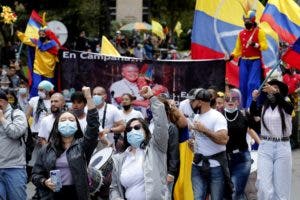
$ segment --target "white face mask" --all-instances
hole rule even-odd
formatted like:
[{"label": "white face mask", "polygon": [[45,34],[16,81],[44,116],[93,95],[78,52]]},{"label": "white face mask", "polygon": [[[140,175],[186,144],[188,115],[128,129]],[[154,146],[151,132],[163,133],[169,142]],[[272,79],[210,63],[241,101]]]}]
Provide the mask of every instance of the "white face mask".
[{"label": "white face mask", "polygon": [[41,99],[45,99],[46,97],[46,96],[45,92],[38,91],[38,95]]},{"label": "white face mask", "polygon": [[238,110],[237,106],[236,108],[227,108],[223,109],[226,111],[224,112],[233,113]]}]

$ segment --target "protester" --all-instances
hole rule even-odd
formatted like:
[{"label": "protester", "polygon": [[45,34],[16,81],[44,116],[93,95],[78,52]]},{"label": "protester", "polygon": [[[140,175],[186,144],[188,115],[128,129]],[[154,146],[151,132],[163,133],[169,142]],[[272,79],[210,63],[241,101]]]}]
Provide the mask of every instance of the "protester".
[{"label": "protester", "polygon": [[259,200],[272,199],[290,199],[290,195],[292,172],[292,159],[291,148],[289,140],[292,130],[292,119],[291,115],[293,110],[293,104],[287,99],[288,91],[287,85],[280,81],[274,79],[265,84],[263,91],[267,93],[267,97],[261,109],[256,103],[259,93],[256,89],[252,94],[253,99],[250,110],[255,116],[261,116],[261,142],[258,149],[257,179],[258,197]]},{"label": "protester", "polygon": [[85,114],[84,109],[86,105],[86,103],[87,103],[85,98],[84,97],[83,93],[79,91],[77,91],[71,95],[71,104],[72,102],[71,110],[73,114],[77,117],[80,124],[81,129],[84,131],[87,125],[86,118],[86,112]]},{"label": "protester", "polygon": [[133,118],[126,124],[126,128],[124,136],[125,137],[125,141],[128,147],[125,152],[113,156],[114,167],[113,168],[112,181],[110,189],[110,199],[126,199],[130,200],[135,199],[145,199],[149,200],[158,199],[168,199],[167,176],[166,156],[167,152],[168,137],[168,122],[164,107],[164,106],[153,94],[150,87],[143,87],[141,94],[144,98],[150,100],[154,123],[154,129],[152,137],[146,122],[142,119],[138,118]]},{"label": "protester", "polygon": [[22,200],[26,200],[27,196],[26,191],[27,176],[26,171],[26,166],[25,149],[24,139],[27,133],[27,122],[25,114],[21,110],[17,109],[13,109],[8,102],[8,99],[4,91],[0,90],[0,199]]},{"label": "protester", "polygon": [[108,103],[106,103],[107,98],[107,94],[105,89],[102,87],[98,86],[93,89],[93,100],[95,104],[99,114],[100,125],[99,130],[99,136],[106,136],[111,145],[112,144],[114,143],[114,133],[119,134],[123,132],[125,128],[125,126],[121,116],[118,109],[113,105]]},{"label": "protester", "polygon": [[29,100],[29,104],[28,109],[26,113],[28,119],[32,116],[34,120],[31,126],[31,130],[33,134],[37,134],[40,128],[40,124],[42,119],[50,113],[51,102],[50,101],[50,92],[52,92],[54,87],[54,85],[48,81],[43,81],[39,83],[38,88],[38,96],[34,97],[33,97]]},{"label": "protester", "polygon": [[24,81],[21,80],[19,89],[18,90],[18,96],[17,94],[18,101],[20,108],[23,112],[26,112],[28,110],[29,102],[29,101],[28,84]]},{"label": "protester", "polygon": [[226,120],[221,113],[210,107],[211,95],[206,89],[199,89],[196,94],[195,99],[199,101],[199,113],[194,118],[193,128],[195,131],[195,142],[194,151],[195,153],[192,168],[192,181],[193,185],[194,199],[198,200],[202,200],[206,198],[207,192],[209,190],[212,199],[222,199],[224,194],[231,195],[232,189],[232,184],[230,178],[226,153],[226,145],[228,141],[227,126]]},{"label": "protester", "polygon": [[[82,90],[87,102],[88,111],[87,118],[87,128],[85,132],[85,136],[82,138],[83,134],[76,116],[69,112],[63,112],[56,118],[51,133],[50,143],[43,147],[33,168],[32,180],[38,190],[41,199],[50,199],[57,200],[55,199],[74,200],[86,200],[90,199],[90,196],[88,188],[87,165],[95,148],[97,145],[97,141],[99,124],[98,113],[92,99],[90,88],[84,86]],[[60,170],[61,174],[62,187],[58,192],[54,192],[58,186],[54,184],[49,175],[50,171],[55,169]]]},{"label": "protester", "polygon": [[251,159],[249,149],[246,138],[248,133],[259,142],[259,139],[255,132],[250,128],[250,124],[246,115],[244,111],[238,110],[242,99],[240,91],[237,89],[231,89],[225,98],[225,106],[224,115],[227,121],[229,140],[226,146],[226,150],[229,161],[229,168],[231,177],[234,187],[234,191],[232,197],[233,200],[245,199],[245,195],[244,193],[248,178],[250,173],[251,165]]},{"label": "protester", "polygon": [[256,12],[254,10],[250,10],[243,18],[245,25],[245,29],[240,32],[236,41],[236,45],[231,55],[229,60],[235,58],[240,57],[239,62],[239,84],[240,90],[243,96],[242,107],[249,108],[251,103],[251,94],[254,89],[258,89],[261,83],[262,71],[262,51],[267,50],[268,46],[265,34],[263,30],[258,27],[255,21],[256,17],[255,16]]},{"label": "protester", "polygon": [[219,91],[218,93],[217,91],[216,104],[216,110],[222,113],[223,113],[224,109],[224,98],[225,94],[224,93]]},{"label": "protester", "polygon": [[20,109],[20,108],[17,97],[15,94],[14,90],[10,88],[10,89],[7,90],[6,93],[8,101],[8,102],[11,106],[13,109]]},{"label": "protester", "polygon": [[50,111],[51,109],[51,114],[48,115],[41,120],[41,123],[40,128],[38,134],[39,144],[43,145],[47,143],[48,143],[51,131],[53,127],[54,122],[56,118],[59,114],[65,110],[65,101],[63,95],[60,93],[55,93],[50,97],[51,106]]},{"label": "protester", "polygon": [[121,116],[125,123],[126,124],[130,119],[135,118],[144,118],[141,112],[136,110],[132,107],[132,103],[135,99],[135,97],[128,93],[124,93],[122,96],[122,100],[121,105],[123,109],[120,112]]},{"label": "protester", "polygon": [[17,71],[16,70],[15,63],[11,61],[8,72],[7,71],[7,75],[9,79],[11,84],[10,87],[14,88],[18,88],[20,83],[20,78],[16,73]]}]

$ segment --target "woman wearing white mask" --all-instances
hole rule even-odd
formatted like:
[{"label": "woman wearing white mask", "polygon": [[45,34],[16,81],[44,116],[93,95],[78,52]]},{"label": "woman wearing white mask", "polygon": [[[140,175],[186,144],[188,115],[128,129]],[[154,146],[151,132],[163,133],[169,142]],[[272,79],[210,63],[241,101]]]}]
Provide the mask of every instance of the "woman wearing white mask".
[{"label": "woman wearing white mask", "polygon": [[21,80],[20,85],[18,92],[18,102],[20,107],[23,112],[26,112],[28,108],[29,99],[27,83]]},{"label": "woman wearing white mask", "polygon": [[[87,115],[87,125],[84,138],[77,117],[70,112],[61,113],[56,119],[54,123],[50,138],[50,143],[42,148],[33,169],[32,176],[32,181],[35,185],[40,199],[58,200],[62,199],[67,200],[86,200],[90,199],[88,187],[89,186],[87,172],[87,165],[97,144],[98,130],[99,126],[98,113],[93,102],[91,95],[90,88],[84,86],[82,90],[87,101],[88,112]],[[50,177],[50,170],[60,170],[62,187],[60,189]]]},{"label": "woman wearing white mask", "polygon": [[150,87],[143,87],[141,94],[144,98],[150,100],[154,123],[154,130],[152,136],[146,122],[140,118],[133,118],[127,123],[124,135],[125,143],[128,147],[123,153],[113,156],[114,165],[112,175],[112,182],[110,188],[110,199],[146,200],[152,200],[157,199],[161,200],[168,199],[167,176],[166,156],[168,144],[168,121],[163,103],[160,102],[153,94]]},{"label": "woman wearing white mask", "polygon": [[228,158],[230,174],[233,185],[234,185],[233,200],[237,200],[244,199],[244,192],[248,178],[250,173],[251,163],[251,159],[246,138],[248,132],[259,144],[259,139],[256,133],[249,127],[251,126],[247,116],[243,112],[239,110],[239,108],[241,101],[241,92],[237,89],[231,89],[225,98],[225,104],[224,115],[227,121],[229,140],[226,146],[226,150]]}]

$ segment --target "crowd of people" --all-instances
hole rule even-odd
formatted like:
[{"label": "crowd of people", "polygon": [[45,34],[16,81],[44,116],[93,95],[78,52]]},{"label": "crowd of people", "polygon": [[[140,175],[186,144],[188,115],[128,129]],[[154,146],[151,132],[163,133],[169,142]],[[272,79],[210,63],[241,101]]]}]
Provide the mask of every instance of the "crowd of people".
[{"label": "crowd of people", "polygon": [[[263,105],[256,101],[260,94],[257,90],[253,91],[250,109],[242,109],[242,94],[237,88],[228,88],[224,91],[217,91],[212,87],[208,89],[198,88],[191,90],[185,99],[178,104],[164,94],[154,93],[149,86],[144,86],[138,92],[140,100],[147,101],[152,114],[137,111],[135,102],[137,97],[125,91],[118,98],[119,108],[110,103],[109,94],[105,88],[98,86],[92,89],[85,87],[71,94],[70,99],[66,99],[62,93],[56,92],[53,84],[46,79],[38,84],[38,96],[29,98],[27,83],[13,70],[1,73],[9,79],[8,88],[1,82],[0,101],[0,199],[26,199],[26,185],[29,180],[37,187],[33,199],[173,199],[182,163],[190,169],[191,179],[186,181],[192,184],[192,195],[194,199],[246,199],[245,189],[248,181],[252,161],[250,155],[251,145],[247,140],[248,135],[259,145],[257,171],[257,199],[290,199],[292,168],[291,148],[289,140],[292,130],[291,118],[293,106],[288,97],[288,87],[284,83],[277,80],[268,81],[263,88],[266,98]],[[89,174],[89,161],[99,152],[107,148],[112,149],[111,166],[102,178],[106,180],[91,194],[90,189],[94,177]],[[181,162],[180,142],[185,133],[194,156],[192,163]],[[30,160],[26,160],[26,143],[22,136],[29,136],[28,129],[34,139],[34,147]],[[61,188],[51,177],[51,170],[60,170]],[[70,101],[68,107],[65,101]],[[13,82],[18,83],[15,88]]]}]

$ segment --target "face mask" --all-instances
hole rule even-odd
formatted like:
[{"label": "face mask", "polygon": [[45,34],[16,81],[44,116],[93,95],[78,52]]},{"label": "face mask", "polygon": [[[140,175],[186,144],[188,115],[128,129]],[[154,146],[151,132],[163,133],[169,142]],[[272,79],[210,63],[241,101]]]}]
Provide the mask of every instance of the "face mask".
[{"label": "face mask", "polygon": [[46,97],[46,96],[45,92],[43,92],[39,91],[38,94],[38,95],[41,99],[45,99]]},{"label": "face mask", "polygon": [[58,130],[63,137],[69,137],[74,135],[77,130],[77,125],[75,121],[74,122],[67,120],[66,121],[60,122],[58,124]]},{"label": "face mask", "polygon": [[77,117],[79,117],[83,115],[84,113],[84,109],[76,109],[72,110],[72,113]]},{"label": "face mask", "polygon": [[131,105],[124,105],[122,106],[125,111],[128,111],[131,107]]},{"label": "face mask", "polygon": [[244,24],[246,29],[249,30],[253,27],[253,23],[249,22],[247,22]]},{"label": "face mask", "polygon": [[39,38],[41,42],[45,42],[46,41],[46,37],[41,37]]},{"label": "face mask", "polygon": [[103,97],[99,95],[94,95],[93,98],[93,100],[96,106],[97,106],[103,103]]},{"label": "face mask", "polygon": [[25,88],[19,88],[19,92],[18,90],[19,94],[26,94],[27,93],[27,89]]},{"label": "face mask", "polygon": [[226,111],[224,112],[233,113],[235,112],[239,109],[237,108],[231,108],[233,109],[229,108],[231,109],[228,108],[223,109]]},{"label": "face mask", "polygon": [[274,94],[267,94],[267,98],[271,103],[275,103],[276,101],[276,96],[275,98]]},{"label": "face mask", "polygon": [[1,86],[2,91],[3,90],[6,90],[10,87],[6,86]]},{"label": "face mask", "polygon": [[144,140],[144,135],[141,129],[139,130],[137,130],[133,129],[133,130],[127,133],[127,140],[129,144],[135,148],[139,148],[141,144]]}]

